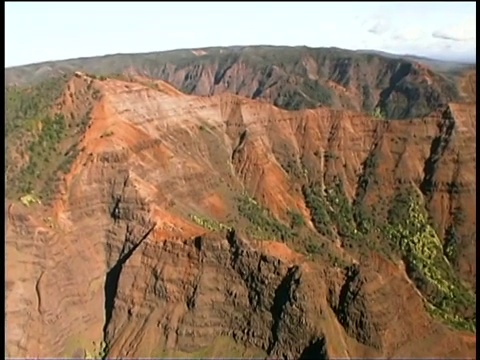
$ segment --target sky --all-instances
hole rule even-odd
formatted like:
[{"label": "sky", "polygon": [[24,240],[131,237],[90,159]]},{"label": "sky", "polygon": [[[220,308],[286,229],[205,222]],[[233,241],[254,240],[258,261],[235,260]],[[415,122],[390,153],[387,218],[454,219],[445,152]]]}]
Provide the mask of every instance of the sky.
[{"label": "sky", "polygon": [[397,54],[419,55],[445,60],[476,61],[476,2],[360,2],[356,3],[338,2],[162,2],[7,2],[5,4],[5,67],[46,61],[120,53],[133,53],[216,46],[245,45],[278,45],[320,47],[379,50]]}]

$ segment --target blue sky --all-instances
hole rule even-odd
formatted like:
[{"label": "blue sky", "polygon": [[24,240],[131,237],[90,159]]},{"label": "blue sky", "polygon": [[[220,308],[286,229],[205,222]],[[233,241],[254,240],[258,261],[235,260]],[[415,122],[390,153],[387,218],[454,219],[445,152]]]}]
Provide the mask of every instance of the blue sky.
[{"label": "blue sky", "polygon": [[5,2],[6,46],[6,67],[45,61],[119,53],[131,53],[214,46],[243,45],[305,45],[313,47],[324,47],[333,46],[351,49],[374,49],[400,54],[413,54],[451,60],[476,59],[476,2],[407,2],[363,3],[293,2],[273,3],[259,2],[199,3],[139,2]]}]

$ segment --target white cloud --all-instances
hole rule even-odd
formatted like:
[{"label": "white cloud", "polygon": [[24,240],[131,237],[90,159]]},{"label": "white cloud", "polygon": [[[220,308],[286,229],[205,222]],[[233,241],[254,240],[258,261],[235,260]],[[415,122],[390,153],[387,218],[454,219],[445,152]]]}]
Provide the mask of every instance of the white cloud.
[{"label": "white cloud", "polygon": [[453,26],[442,29],[437,30],[432,33],[432,37],[441,39],[445,40],[461,42],[466,41],[476,41],[476,18],[472,17],[467,20],[457,24]]},{"label": "white cloud", "polygon": [[384,39],[377,47],[385,51],[397,54],[404,54],[424,56],[437,59],[460,61],[474,58],[475,50],[475,45],[465,41],[463,42],[454,42],[432,37],[428,34],[415,39],[417,40],[405,41],[399,34],[395,40],[394,38]]},{"label": "white cloud", "polygon": [[357,25],[360,31],[353,35],[358,37],[356,47],[381,50],[397,54],[411,54],[437,58],[458,60],[475,58],[476,48],[476,18],[473,12],[456,7],[451,2],[448,8],[429,8],[425,3],[414,9],[398,5],[387,8],[383,7],[361,18]]},{"label": "white cloud", "polygon": [[386,33],[391,29],[392,23],[392,19],[389,13],[384,11],[380,11],[383,9],[377,8],[376,11],[372,12],[365,17],[362,16],[363,20],[360,26],[365,29],[369,33],[376,35],[382,35]]},{"label": "white cloud", "polygon": [[384,19],[380,19],[376,21],[375,24],[368,29],[368,33],[369,32],[373,34],[380,35],[385,33],[389,30],[390,26],[389,22],[386,20]]}]

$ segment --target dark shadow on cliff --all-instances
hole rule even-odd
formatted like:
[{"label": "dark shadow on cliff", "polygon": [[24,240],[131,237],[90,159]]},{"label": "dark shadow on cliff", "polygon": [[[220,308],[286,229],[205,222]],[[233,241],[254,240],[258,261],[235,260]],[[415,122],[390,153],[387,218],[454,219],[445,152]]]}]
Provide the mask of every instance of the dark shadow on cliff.
[{"label": "dark shadow on cliff", "polygon": [[140,240],[133,245],[128,251],[124,252],[124,249],[122,249],[122,253],[119,258],[115,265],[107,272],[106,277],[104,289],[105,303],[105,321],[103,331],[104,337],[104,341],[107,342],[107,331],[109,323],[110,323],[115,305],[115,300],[117,293],[119,280],[123,266],[126,262],[133,254],[135,251],[144,241],[151,233],[154,230],[155,226],[152,226],[140,239]]},{"label": "dark shadow on cliff", "polygon": [[304,349],[299,358],[299,360],[328,360],[329,358],[326,349],[326,342],[325,338],[321,338],[313,341]]}]

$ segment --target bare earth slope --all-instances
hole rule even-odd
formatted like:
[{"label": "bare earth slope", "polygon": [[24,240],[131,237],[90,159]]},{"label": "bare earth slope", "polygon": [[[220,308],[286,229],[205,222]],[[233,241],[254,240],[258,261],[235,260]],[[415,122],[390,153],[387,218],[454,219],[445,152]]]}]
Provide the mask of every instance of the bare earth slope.
[{"label": "bare earth slope", "polygon": [[62,74],[70,74],[77,70],[97,75],[134,74],[167,81],[185,93],[199,95],[211,95],[227,92],[255,99],[263,99],[279,107],[292,110],[325,106],[371,113],[377,107],[387,118],[409,118],[423,116],[452,101],[459,101],[465,98],[465,94],[459,88],[458,80],[465,70],[476,66],[443,63],[441,67],[435,66],[435,62],[370,52],[358,52],[335,48],[252,46],[245,47],[211,48],[143,54],[122,54],[44,63],[5,69],[7,84],[29,84]]},{"label": "bare earth slope", "polygon": [[[425,118],[386,122],[353,112],[326,109],[286,111],[265,103],[230,95],[199,97],[182,94],[167,84],[138,77],[129,82],[110,79],[101,81],[79,74],[68,81],[56,103],[57,127],[78,143],[44,133],[53,120],[33,121],[38,149],[22,157],[24,165],[8,168],[11,192],[8,204],[6,297],[7,357],[82,357],[86,355],[117,357],[256,357],[311,358],[408,357],[475,357],[476,209],[475,163],[476,104],[451,104]],[[17,200],[26,188],[44,202],[27,206]],[[22,166],[35,174],[29,187],[17,187]],[[47,185],[59,178],[53,196]],[[52,164],[70,159],[62,168]],[[10,143],[23,144],[18,138]]]}]

